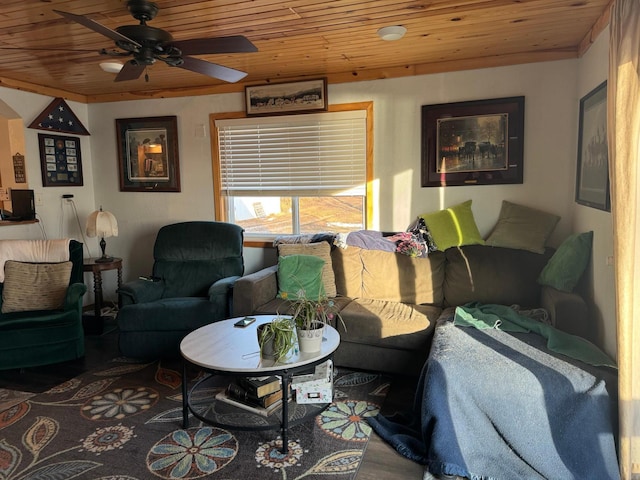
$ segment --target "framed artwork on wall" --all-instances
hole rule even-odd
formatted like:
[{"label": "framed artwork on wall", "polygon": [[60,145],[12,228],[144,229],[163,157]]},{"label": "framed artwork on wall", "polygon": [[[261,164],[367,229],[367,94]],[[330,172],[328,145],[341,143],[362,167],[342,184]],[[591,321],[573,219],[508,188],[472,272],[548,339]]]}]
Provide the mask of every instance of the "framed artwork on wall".
[{"label": "framed artwork on wall", "polygon": [[422,138],[421,187],[432,187],[474,185],[509,184],[523,183],[524,109],[524,96],[422,106]]},{"label": "framed artwork on wall", "polygon": [[311,80],[250,86],[245,87],[246,115],[269,115],[289,113],[307,113],[315,111],[328,110],[327,93],[327,83],[325,77]]},{"label": "framed artwork on wall", "polygon": [[80,141],[78,137],[73,137],[39,133],[38,137],[41,167],[42,182],[43,187],[66,186],[83,186],[82,160],[81,155]]},{"label": "framed artwork on wall", "polygon": [[606,211],[610,211],[610,187],[608,165],[607,120],[607,83],[606,80],[586,95],[580,101],[579,120],[578,150],[575,201],[579,204]]},{"label": "framed artwork on wall", "polygon": [[177,120],[176,116],[116,119],[116,127],[118,147],[118,164],[120,180],[120,191],[131,191],[180,192],[179,159],[178,151]]}]

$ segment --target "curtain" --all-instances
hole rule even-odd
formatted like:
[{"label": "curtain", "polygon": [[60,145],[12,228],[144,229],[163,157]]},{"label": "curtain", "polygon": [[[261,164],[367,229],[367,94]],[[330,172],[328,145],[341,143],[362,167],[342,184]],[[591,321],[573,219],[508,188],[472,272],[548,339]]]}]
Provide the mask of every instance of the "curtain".
[{"label": "curtain", "polygon": [[611,11],[608,93],[608,142],[614,230],[614,245],[617,322],[617,345],[619,372],[620,465],[622,478],[626,480],[640,479],[640,217],[640,166],[639,151],[640,107],[639,57],[640,49],[640,2],[636,0],[616,0]]}]

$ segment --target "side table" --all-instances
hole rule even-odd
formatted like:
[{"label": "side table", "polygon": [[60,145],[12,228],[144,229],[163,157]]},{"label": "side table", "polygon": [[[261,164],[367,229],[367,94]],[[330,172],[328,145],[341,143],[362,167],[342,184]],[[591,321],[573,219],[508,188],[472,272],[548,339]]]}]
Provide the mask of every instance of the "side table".
[{"label": "side table", "polygon": [[102,317],[101,312],[103,305],[102,278],[102,271],[117,270],[117,285],[119,290],[122,283],[122,259],[115,257],[110,262],[96,262],[96,258],[85,258],[83,262],[83,272],[93,272],[94,290],[94,316],[93,322],[86,321],[85,328],[86,333],[101,334],[103,329],[104,321]]}]

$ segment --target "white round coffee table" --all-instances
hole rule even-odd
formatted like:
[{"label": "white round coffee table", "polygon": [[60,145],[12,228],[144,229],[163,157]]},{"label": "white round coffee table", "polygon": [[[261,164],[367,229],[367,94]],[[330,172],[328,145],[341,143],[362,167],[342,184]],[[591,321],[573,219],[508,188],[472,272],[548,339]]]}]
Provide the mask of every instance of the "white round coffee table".
[{"label": "white round coffee table", "polygon": [[[235,422],[227,422],[213,414],[211,409],[206,410],[192,404],[193,393],[199,390],[205,393],[206,388],[198,388],[213,375],[257,376],[278,375],[282,380],[283,399],[288,398],[284,394],[288,391],[293,375],[313,371],[314,367],[330,359],[340,343],[339,333],[328,324],[325,328],[320,352],[310,353],[295,352],[280,363],[260,358],[257,336],[257,326],[272,321],[278,315],[257,315],[255,322],[244,328],[235,327],[234,323],[243,317],[220,321],[202,327],[188,334],[182,341],[180,346],[181,354],[184,360],[182,389],[183,397],[183,427],[189,428],[189,412],[202,421],[211,424],[224,427],[248,430],[273,429],[277,428],[282,430],[282,452],[286,454],[288,447],[288,429],[292,421],[297,423],[318,413],[328,405],[317,405],[298,415],[294,418],[290,418],[289,402],[283,401],[280,416],[274,414],[275,419],[265,420],[262,424],[240,425]],[[189,390],[187,386],[187,367],[189,363],[211,374],[199,381]],[[207,398],[209,404],[215,403],[215,399]],[[202,399],[202,393],[195,396]]]}]

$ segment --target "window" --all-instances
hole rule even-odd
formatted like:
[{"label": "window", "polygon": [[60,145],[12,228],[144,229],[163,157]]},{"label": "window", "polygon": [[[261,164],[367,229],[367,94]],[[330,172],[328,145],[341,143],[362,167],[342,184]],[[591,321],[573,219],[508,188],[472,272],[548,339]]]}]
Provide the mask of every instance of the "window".
[{"label": "window", "polygon": [[368,133],[371,129],[371,102],[324,113],[268,117],[236,118],[213,118],[214,144],[214,184],[216,188],[216,218],[242,225],[247,240],[270,240],[277,235],[322,232],[343,232],[367,228],[367,191],[371,174]]}]

